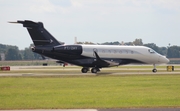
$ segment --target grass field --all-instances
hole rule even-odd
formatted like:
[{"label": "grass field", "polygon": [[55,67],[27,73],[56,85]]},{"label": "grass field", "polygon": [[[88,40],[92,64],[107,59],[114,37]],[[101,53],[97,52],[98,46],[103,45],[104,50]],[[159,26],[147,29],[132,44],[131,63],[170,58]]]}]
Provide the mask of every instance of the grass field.
[{"label": "grass field", "polygon": [[122,75],[120,76],[104,75],[102,76],[78,76],[42,77],[0,77],[0,109],[44,109],[75,108],[125,108],[156,107],[180,107],[180,75]]}]

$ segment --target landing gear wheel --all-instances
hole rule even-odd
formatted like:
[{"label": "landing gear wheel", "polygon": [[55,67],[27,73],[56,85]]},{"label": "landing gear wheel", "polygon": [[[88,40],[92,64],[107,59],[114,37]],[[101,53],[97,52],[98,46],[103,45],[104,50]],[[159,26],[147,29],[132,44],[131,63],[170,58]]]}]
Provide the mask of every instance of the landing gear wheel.
[{"label": "landing gear wheel", "polygon": [[87,68],[82,68],[81,71],[83,73],[87,73],[89,69]]},{"label": "landing gear wheel", "polygon": [[157,72],[156,65],[154,63],[153,66],[154,67],[152,71],[152,72],[156,73]]},{"label": "landing gear wheel", "polygon": [[152,72],[156,73],[157,71],[157,69],[153,69]]},{"label": "landing gear wheel", "polygon": [[96,72],[100,69],[96,68],[92,68],[91,71],[93,73],[98,73]]}]

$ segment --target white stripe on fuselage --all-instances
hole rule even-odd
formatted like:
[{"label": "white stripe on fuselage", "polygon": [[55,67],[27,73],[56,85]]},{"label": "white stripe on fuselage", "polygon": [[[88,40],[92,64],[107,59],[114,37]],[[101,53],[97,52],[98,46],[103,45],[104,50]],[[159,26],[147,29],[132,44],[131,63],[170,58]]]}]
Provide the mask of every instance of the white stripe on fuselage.
[{"label": "white stripe on fuselage", "polygon": [[100,58],[102,58],[107,59],[105,58],[112,59],[132,59],[136,60],[141,61],[148,64],[157,64],[164,63],[164,61],[160,61],[160,57],[162,58],[163,56],[155,52],[153,53],[151,53],[148,51],[153,49],[143,46],[122,46],[106,45],[82,45],[83,50],[82,53],[83,56],[91,57],[95,58],[94,52],[95,50],[98,54]]}]

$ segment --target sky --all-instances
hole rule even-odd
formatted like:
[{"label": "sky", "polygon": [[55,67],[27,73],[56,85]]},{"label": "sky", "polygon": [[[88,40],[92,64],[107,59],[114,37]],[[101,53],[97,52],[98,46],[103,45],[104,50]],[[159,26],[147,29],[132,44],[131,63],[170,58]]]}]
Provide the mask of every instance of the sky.
[{"label": "sky", "polygon": [[22,49],[29,46],[32,42],[32,41],[26,29],[19,24],[11,24],[7,21],[27,20],[31,20],[37,22],[43,22],[45,27],[56,39],[60,41],[65,42],[65,44],[74,44],[74,38],[77,37],[77,41],[83,42],[87,41],[95,43],[114,42],[114,41],[125,42],[132,42],[136,39],[142,39],[144,43],[154,43],[158,46],[163,46],[167,47],[169,43],[171,45],[176,45],[180,46],[180,0],[0,0],[0,44],[15,45]]}]

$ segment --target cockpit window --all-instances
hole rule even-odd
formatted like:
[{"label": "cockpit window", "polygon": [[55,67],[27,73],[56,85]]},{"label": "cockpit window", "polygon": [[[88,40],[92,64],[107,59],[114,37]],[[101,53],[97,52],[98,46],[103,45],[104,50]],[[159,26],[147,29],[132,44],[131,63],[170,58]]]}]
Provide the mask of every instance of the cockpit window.
[{"label": "cockpit window", "polygon": [[152,49],[148,49],[148,50],[150,53],[154,53],[156,52]]}]

